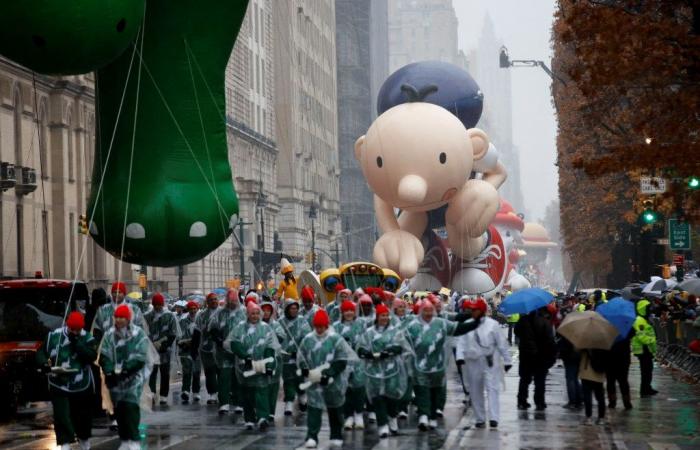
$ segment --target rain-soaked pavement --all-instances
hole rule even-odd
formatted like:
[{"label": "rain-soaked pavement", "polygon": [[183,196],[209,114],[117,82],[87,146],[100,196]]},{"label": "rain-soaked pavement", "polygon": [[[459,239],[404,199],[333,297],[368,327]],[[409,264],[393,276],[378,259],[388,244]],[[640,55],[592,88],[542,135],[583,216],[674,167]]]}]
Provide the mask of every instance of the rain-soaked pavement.
[{"label": "rain-soaked pavement", "polygon": [[[630,377],[632,385],[634,409],[630,411],[618,409],[607,414],[610,424],[606,426],[581,426],[582,412],[572,412],[561,407],[566,401],[563,367],[554,367],[547,379],[547,408],[545,412],[521,411],[516,410],[517,372],[517,350],[513,348],[516,363],[513,371],[506,376],[506,390],[501,395],[501,420],[498,429],[471,429],[471,412],[464,413],[462,389],[456,377],[451,375],[448,386],[448,402],[441,428],[433,432],[424,433],[417,430],[414,416],[400,423],[400,436],[379,441],[374,423],[364,431],[346,432],[343,449],[448,449],[471,448],[504,449],[527,448],[616,449],[700,449],[700,386],[691,386],[681,381],[667,369],[656,367],[654,372],[655,386],[660,392],[655,398],[640,399],[638,395],[639,374],[634,360]],[[283,417],[279,403],[275,425],[264,433],[244,431],[241,416],[218,417],[216,405],[181,405],[173,400],[179,397],[179,384],[174,383],[171,392],[172,406],[158,407],[143,417],[144,440],[141,449],[157,450],[232,449],[260,450],[296,448],[302,446],[305,435],[305,416]],[[0,425],[0,449],[48,449],[54,446],[50,406],[40,404],[31,409],[22,410],[14,422]],[[93,450],[115,450],[120,445],[116,434],[109,431],[106,420],[98,420],[94,427]],[[319,448],[328,448],[328,429],[324,422]]]}]

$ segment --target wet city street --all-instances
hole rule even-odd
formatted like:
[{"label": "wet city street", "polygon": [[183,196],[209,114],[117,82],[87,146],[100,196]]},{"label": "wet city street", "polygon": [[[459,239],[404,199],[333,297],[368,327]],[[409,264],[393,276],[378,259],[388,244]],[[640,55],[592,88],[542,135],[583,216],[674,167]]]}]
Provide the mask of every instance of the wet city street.
[{"label": "wet city street", "polygon": [[[400,422],[400,436],[379,441],[375,424],[371,424],[365,431],[346,432],[343,449],[444,449],[474,448],[497,449],[531,448],[612,449],[700,449],[700,386],[687,385],[668,369],[656,367],[654,372],[655,386],[661,392],[653,398],[640,399],[638,395],[639,372],[635,360],[630,375],[634,407],[630,412],[619,408],[608,412],[609,426],[582,426],[583,412],[570,411],[562,407],[566,401],[563,367],[553,367],[547,380],[547,408],[545,412],[516,410],[517,374],[517,350],[513,347],[516,366],[506,377],[506,390],[501,396],[502,417],[498,429],[473,429],[470,411],[464,414],[462,389],[456,376],[449,377],[448,402],[441,428],[434,432],[419,432],[412,414],[408,421]],[[182,405],[176,403],[166,407],[158,407],[145,415],[142,426],[144,438],[142,448],[151,450],[238,449],[252,450],[298,448],[303,445],[305,434],[305,415],[284,418],[279,401],[275,425],[264,433],[244,431],[242,417],[232,414],[224,418],[217,415],[217,405]],[[50,449],[55,445],[50,407],[36,404],[32,409],[24,409],[14,422],[0,426],[0,449]],[[95,450],[116,450],[120,444],[116,434],[110,431],[105,420],[101,419],[95,422],[93,445]],[[328,430],[325,422],[318,448],[328,448]],[[179,383],[173,383],[170,402],[179,397]]]}]

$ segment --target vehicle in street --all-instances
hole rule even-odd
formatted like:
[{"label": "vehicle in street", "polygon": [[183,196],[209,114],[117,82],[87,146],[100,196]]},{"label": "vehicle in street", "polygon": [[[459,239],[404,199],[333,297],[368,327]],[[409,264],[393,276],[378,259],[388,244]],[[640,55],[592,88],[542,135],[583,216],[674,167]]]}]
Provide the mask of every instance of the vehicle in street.
[{"label": "vehicle in street", "polygon": [[48,400],[48,390],[45,375],[39,373],[35,358],[37,351],[50,331],[60,327],[63,322],[67,304],[71,302],[71,310],[77,304],[88,303],[89,299],[87,284],[80,281],[45,279],[20,279],[0,281],[0,417],[10,417],[23,402]]}]

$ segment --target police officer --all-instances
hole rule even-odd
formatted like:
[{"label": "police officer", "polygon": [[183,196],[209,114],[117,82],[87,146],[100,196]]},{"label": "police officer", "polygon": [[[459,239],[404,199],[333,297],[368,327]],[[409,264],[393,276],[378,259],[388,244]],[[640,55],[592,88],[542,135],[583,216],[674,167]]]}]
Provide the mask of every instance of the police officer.
[{"label": "police officer", "polygon": [[653,364],[653,359],[656,352],[656,337],[654,329],[649,323],[647,319],[650,313],[649,309],[650,301],[643,299],[636,304],[637,317],[633,325],[633,329],[635,334],[632,340],[632,353],[639,359],[641,376],[640,393],[641,397],[646,397],[655,395],[659,392],[651,387],[652,380]]}]

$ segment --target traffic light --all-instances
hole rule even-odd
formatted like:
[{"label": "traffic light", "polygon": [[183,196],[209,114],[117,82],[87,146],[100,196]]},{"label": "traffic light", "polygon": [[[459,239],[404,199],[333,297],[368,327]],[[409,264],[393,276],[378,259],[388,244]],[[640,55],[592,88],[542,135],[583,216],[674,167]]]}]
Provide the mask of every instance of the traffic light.
[{"label": "traffic light", "polygon": [[651,224],[655,223],[658,219],[658,215],[654,208],[654,204],[653,200],[644,200],[643,205],[644,209],[641,217],[643,222],[646,224]]},{"label": "traffic light", "polygon": [[89,234],[89,229],[86,215],[82,214],[79,216],[78,227],[78,232],[85,235]]},{"label": "traffic light", "polygon": [[695,176],[691,176],[688,180],[688,186],[689,188],[694,190],[700,188],[700,177]]}]

